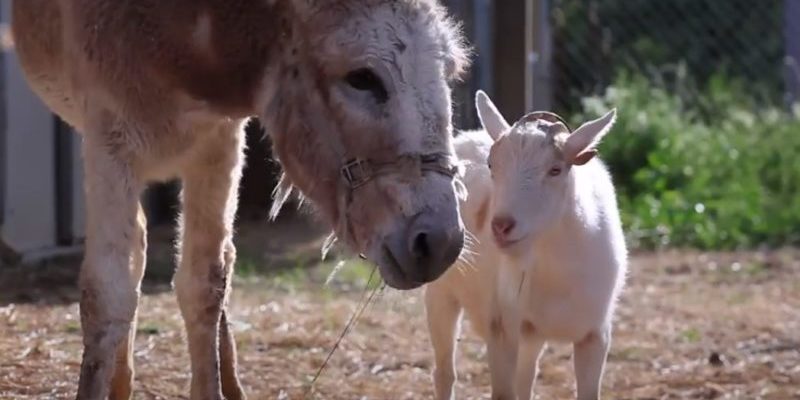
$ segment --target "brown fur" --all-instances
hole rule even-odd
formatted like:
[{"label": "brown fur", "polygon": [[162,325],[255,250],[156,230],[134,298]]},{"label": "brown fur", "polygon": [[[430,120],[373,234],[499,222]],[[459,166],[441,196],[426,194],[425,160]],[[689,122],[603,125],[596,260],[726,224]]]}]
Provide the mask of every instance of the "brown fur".
[{"label": "brown fur", "polygon": [[520,328],[520,332],[522,337],[525,338],[532,338],[534,337],[536,332],[536,328],[534,324],[530,321],[524,319],[521,323]]},{"label": "brown fur", "polygon": [[[339,232],[351,232],[346,241],[359,252],[369,247],[375,255],[388,234],[402,231],[410,216],[436,208],[444,226],[460,228],[450,181],[435,178],[379,179],[359,190],[358,196],[345,197],[338,174],[344,157],[368,156],[382,162],[407,154],[437,153],[452,154],[449,88],[444,81],[458,78],[468,62],[457,30],[433,0],[15,0],[11,6],[16,50],[31,87],[51,109],[83,135],[87,214],[86,254],[81,273],[81,318],[85,344],[77,398],[131,398],[133,377],[132,349],[139,289],[145,262],[145,222],[137,198],[148,182],[179,177],[183,182],[181,228],[175,288],[186,327],[192,370],[191,399],[245,398],[237,378],[235,342],[227,325],[226,307],[235,257],[232,235],[243,156],[243,122],[250,116],[263,117],[287,176]],[[361,93],[337,91],[350,71],[362,67],[379,68],[402,111],[370,104]],[[410,117],[418,123],[410,127],[405,123]]]},{"label": "brown fur", "polygon": [[489,326],[489,330],[492,336],[497,337],[503,337],[505,334],[504,322],[502,317],[498,316],[499,317],[491,318]]}]

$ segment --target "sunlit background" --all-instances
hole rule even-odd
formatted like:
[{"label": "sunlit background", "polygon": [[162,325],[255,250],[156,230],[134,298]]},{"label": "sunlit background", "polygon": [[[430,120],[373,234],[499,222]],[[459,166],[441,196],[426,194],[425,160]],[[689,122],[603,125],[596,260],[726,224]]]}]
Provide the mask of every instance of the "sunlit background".
[{"label": "sunlit background", "polygon": [[[461,20],[474,51],[473,68],[454,93],[456,127],[478,128],[473,103],[474,90],[485,89],[510,121],[534,110],[554,110],[574,125],[616,106],[619,122],[598,150],[613,174],[632,260],[630,284],[623,296],[604,386],[608,398],[643,399],[721,398],[800,399],[800,223],[800,104],[800,0],[452,0],[443,2]],[[70,398],[75,389],[80,356],[80,339],[75,282],[85,232],[79,136],[53,116],[26,86],[8,32],[10,1],[2,0],[0,7],[0,257],[0,398]],[[372,288],[371,267],[336,251],[322,262],[319,248],[327,232],[306,209],[290,203],[276,222],[266,218],[280,166],[270,160],[269,139],[255,120],[248,127],[248,152],[237,225],[238,262],[232,309],[245,385],[253,398],[299,398],[361,299],[365,288]],[[316,384],[318,398],[418,399],[432,397],[431,352],[418,291],[403,293],[385,291],[376,298],[346,338]],[[180,317],[169,284],[174,268],[172,245],[179,182],[156,185],[145,194],[151,240],[136,348],[137,398],[186,398],[189,373]],[[466,328],[460,345],[458,394],[464,398],[488,398],[489,377],[482,342]],[[553,346],[544,356],[538,392],[541,399],[570,398],[573,385],[569,347]],[[345,262],[330,284],[324,283],[338,262]]]}]

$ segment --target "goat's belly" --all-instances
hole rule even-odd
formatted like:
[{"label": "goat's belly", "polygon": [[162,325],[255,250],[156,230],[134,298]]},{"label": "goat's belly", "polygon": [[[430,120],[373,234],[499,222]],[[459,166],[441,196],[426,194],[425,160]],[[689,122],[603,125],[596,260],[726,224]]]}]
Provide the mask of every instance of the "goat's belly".
[{"label": "goat's belly", "polygon": [[553,299],[531,299],[532,301],[526,303],[530,305],[527,309],[520,310],[521,323],[532,327],[537,336],[541,336],[548,340],[573,342],[578,341],[603,324],[604,314],[598,305],[587,302],[570,299]]}]

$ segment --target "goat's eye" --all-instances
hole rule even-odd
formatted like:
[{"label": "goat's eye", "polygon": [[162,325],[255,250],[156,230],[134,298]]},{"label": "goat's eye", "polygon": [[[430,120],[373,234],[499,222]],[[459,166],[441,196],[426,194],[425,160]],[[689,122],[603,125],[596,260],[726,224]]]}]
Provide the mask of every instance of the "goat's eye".
[{"label": "goat's eye", "polygon": [[557,176],[561,174],[562,170],[560,167],[553,167],[548,171],[548,175],[551,176]]},{"label": "goat's eye", "polygon": [[367,91],[371,93],[379,103],[385,103],[388,99],[388,92],[380,78],[372,71],[366,68],[362,68],[349,72],[345,77],[345,82],[353,88],[360,91]]}]

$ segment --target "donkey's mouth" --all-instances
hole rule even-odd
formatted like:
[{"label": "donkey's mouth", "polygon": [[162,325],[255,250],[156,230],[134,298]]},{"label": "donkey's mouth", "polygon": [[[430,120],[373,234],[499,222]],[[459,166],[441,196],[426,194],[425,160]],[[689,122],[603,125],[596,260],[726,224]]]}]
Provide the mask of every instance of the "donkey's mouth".
[{"label": "donkey's mouth", "polygon": [[400,264],[389,248],[383,244],[381,252],[381,258],[378,262],[379,271],[386,284],[395,289],[402,290],[409,290],[414,289],[425,283],[423,282],[417,282],[407,276]]}]

